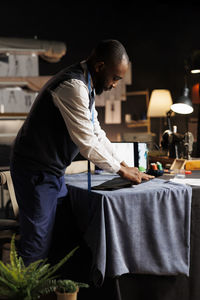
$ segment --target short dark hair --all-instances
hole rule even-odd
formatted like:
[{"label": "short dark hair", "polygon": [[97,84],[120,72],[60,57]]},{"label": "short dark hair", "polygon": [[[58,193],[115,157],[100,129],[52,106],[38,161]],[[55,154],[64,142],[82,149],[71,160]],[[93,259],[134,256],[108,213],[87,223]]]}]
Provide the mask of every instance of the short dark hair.
[{"label": "short dark hair", "polygon": [[118,40],[112,39],[107,39],[99,42],[95,48],[93,50],[91,56],[97,61],[103,61],[106,63],[112,63],[117,64],[121,62],[124,57],[127,61],[128,63],[129,59],[129,58],[125,48],[124,47]]}]

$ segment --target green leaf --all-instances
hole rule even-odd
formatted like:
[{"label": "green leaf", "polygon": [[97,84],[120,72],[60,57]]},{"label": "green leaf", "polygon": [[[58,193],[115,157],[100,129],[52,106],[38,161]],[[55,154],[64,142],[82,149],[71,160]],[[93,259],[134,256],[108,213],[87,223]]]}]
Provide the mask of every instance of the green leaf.
[{"label": "green leaf", "polygon": [[31,274],[35,274],[35,271],[36,273],[40,265],[42,265],[40,266],[44,265],[44,261],[41,259],[42,260],[38,260],[34,262],[33,262],[27,266],[25,270],[24,271],[24,276],[29,276]]},{"label": "green leaf", "polygon": [[76,248],[75,248],[62,259],[61,260],[61,261],[54,266],[49,269],[49,271],[44,278],[49,278],[64,264],[74,253],[79,247],[78,245]]},{"label": "green leaf", "polygon": [[11,242],[10,257],[11,266],[14,268],[18,269],[19,264],[18,263],[18,259],[16,250],[15,245],[15,233],[12,237]]},{"label": "green leaf", "polygon": [[17,289],[15,285],[15,284],[12,283],[4,278],[0,277],[0,282],[2,285],[4,289],[9,289],[15,291],[17,291]]},{"label": "green leaf", "polygon": [[47,263],[47,259],[45,260],[38,260],[30,264],[26,267],[21,257],[18,256],[15,246],[15,236],[14,234],[11,240],[10,263],[6,265],[0,260],[0,295],[8,297],[9,299],[22,300],[34,300],[39,299],[40,295],[47,294],[53,291],[56,287],[55,273],[74,253],[79,247],[77,247],[68,254],[58,263],[54,266],[51,267],[51,265]]},{"label": "green leaf", "polygon": [[15,282],[16,282],[16,276],[13,276],[13,270],[9,268],[11,267],[8,264],[6,267],[5,263],[4,265],[2,261],[0,261],[0,275],[8,280]]}]

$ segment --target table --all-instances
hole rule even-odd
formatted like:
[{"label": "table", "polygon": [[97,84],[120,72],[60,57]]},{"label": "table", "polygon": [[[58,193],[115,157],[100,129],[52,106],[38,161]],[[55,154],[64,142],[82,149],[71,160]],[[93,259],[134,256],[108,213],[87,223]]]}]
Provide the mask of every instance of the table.
[{"label": "table", "polygon": [[[172,275],[160,276],[152,274],[125,274],[119,277],[119,281],[121,298],[126,300],[133,299],[147,299],[151,298],[155,300],[170,300],[180,299],[187,300],[195,300],[200,298],[199,280],[200,268],[200,263],[198,259],[200,251],[200,241],[199,237],[200,227],[200,204],[199,197],[200,187],[192,187],[192,211],[191,228],[190,230],[191,234],[190,238],[191,242],[190,261],[190,276],[188,277],[184,274],[180,274],[176,276]],[[87,181],[83,178],[82,183],[76,179],[73,183],[71,177],[70,183],[68,186],[69,190],[73,191],[78,190],[81,196],[84,189],[87,194]],[[84,208],[84,204],[76,213],[80,218],[76,221],[79,223],[81,219],[81,234],[83,234],[86,226],[87,226],[87,221],[88,215],[85,215],[83,208]],[[193,170],[192,175],[194,177],[200,178],[200,172],[194,172]],[[107,288],[106,281],[110,281],[106,279],[103,286]],[[98,289],[98,294],[102,293],[102,289]],[[164,176],[160,179],[168,179],[169,177]],[[102,179],[99,177],[98,183],[100,183]],[[85,207],[88,212],[87,208],[88,202]],[[111,297],[108,299],[117,299]],[[85,185],[85,189],[81,188]],[[119,191],[115,192],[119,194]],[[74,201],[72,201],[72,207]],[[97,299],[97,295],[95,299]]]},{"label": "table", "polygon": [[[105,298],[111,300],[121,299],[124,300],[134,299],[139,300],[149,299],[160,300],[175,300],[179,299],[188,300],[200,300],[200,287],[199,289],[200,265],[199,257],[200,249],[200,240],[199,236],[200,228],[200,204],[199,197],[200,187],[192,187],[192,209],[190,235],[191,244],[190,259],[190,272],[189,277],[183,274],[175,276],[161,276],[150,274],[125,274],[120,276],[117,281],[106,276],[103,284],[101,288],[94,288],[93,286],[89,289],[82,289],[79,294],[79,299],[101,299]],[[80,252],[74,255],[67,264],[63,273],[65,277],[77,279],[77,274],[80,275],[79,281],[85,281],[85,274],[90,271],[92,263],[92,256],[89,249],[81,239],[87,225],[87,216],[82,208],[74,214],[80,216],[78,220],[74,220],[73,212],[74,208],[73,205],[74,201],[73,196],[69,201],[63,203],[67,204],[65,208],[61,208],[58,214],[58,221],[62,220],[61,214],[66,224],[63,226],[63,219],[60,229],[56,231],[56,239],[53,245],[53,250],[58,260],[64,256],[72,247],[77,245],[77,242],[81,244]],[[85,205],[85,201],[83,197],[83,186],[87,194],[87,181],[82,177],[82,182],[70,179],[69,190],[74,191],[78,190],[80,193],[80,199]],[[193,171],[189,177],[200,178],[200,171]],[[99,184],[102,180],[97,174],[97,181],[91,184]],[[165,175],[161,179],[169,180],[169,176]],[[87,211],[87,204],[82,207]],[[59,257],[58,251],[63,250]],[[79,224],[80,220],[82,225],[80,230]],[[120,287],[120,293],[116,294]],[[120,191],[115,191],[118,195]],[[68,204],[72,201],[72,206]],[[58,241],[62,242],[61,246]]]},{"label": "table", "polygon": [[[73,211],[75,215],[78,226],[87,244],[92,251],[93,261],[91,278],[96,285],[101,285],[105,277],[115,277],[126,273],[166,275],[189,274],[189,244],[190,222],[191,192],[191,188],[185,185],[175,184],[165,180],[156,179],[126,188],[110,191],[97,190],[88,192],[87,187],[87,179],[86,174],[73,175],[66,176],[66,180]],[[92,187],[110,179],[120,179],[119,175],[92,175]]]}]

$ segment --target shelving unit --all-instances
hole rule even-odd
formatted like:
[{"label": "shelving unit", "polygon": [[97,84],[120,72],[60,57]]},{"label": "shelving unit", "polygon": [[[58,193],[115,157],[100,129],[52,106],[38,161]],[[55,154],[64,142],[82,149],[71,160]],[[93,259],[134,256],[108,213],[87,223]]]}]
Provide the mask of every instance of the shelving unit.
[{"label": "shelving unit", "polygon": [[[39,91],[42,87],[52,76],[40,76],[39,63],[39,56],[50,63],[54,63],[59,62],[62,57],[66,54],[66,45],[62,42],[33,39],[13,38],[8,38],[0,37],[0,169],[9,168],[11,145],[24,121]],[[0,210],[4,208],[5,203],[4,203],[2,191],[0,191]]]},{"label": "shelving unit", "polygon": [[[133,107],[134,105],[134,98],[137,99],[137,97],[144,96],[145,98],[143,111],[144,113],[147,112],[148,107],[149,103],[149,91],[147,90],[143,90],[145,91],[136,91],[128,92],[126,93],[127,97],[128,99],[128,97],[133,100]],[[131,121],[126,123],[126,125],[128,128],[132,128],[145,127],[147,128],[147,132],[150,133],[150,118],[146,117],[146,119],[138,120],[131,120]]]}]

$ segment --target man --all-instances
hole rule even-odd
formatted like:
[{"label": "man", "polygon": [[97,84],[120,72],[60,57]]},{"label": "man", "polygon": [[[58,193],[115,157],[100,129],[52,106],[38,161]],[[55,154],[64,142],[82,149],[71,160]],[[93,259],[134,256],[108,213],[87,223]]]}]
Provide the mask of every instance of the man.
[{"label": "man", "polygon": [[20,217],[20,242],[19,253],[26,264],[47,256],[51,240],[58,200],[67,195],[67,189],[64,180],[64,176],[66,168],[79,152],[86,158],[102,169],[117,173],[122,177],[131,180],[136,183],[140,183],[143,179],[147,180],[151,177],[138,171],[137,168],[129,167],[113,153],[112,145],[101,128],[97,118],[97,113],[94,106],[94,93],[98,94],[116,87],[118,81],[123,78],[128,68],[129,59],[125,49],[119,41],[113,40],[106,40],[99,43],[87,60],[73,65],[63,70],[57,74],[42,88],[35,101],[28,116],[18,134],[13,147],[11,159],[11,174],[19,207]]}]

